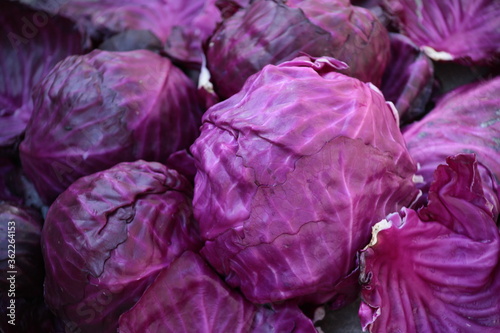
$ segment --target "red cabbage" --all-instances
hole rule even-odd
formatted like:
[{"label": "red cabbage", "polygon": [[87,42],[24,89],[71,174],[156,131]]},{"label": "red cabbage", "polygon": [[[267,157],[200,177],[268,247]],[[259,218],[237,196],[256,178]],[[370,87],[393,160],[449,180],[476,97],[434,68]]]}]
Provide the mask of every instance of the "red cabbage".
[{"label": "red cabbage", "polygon": [[81,178],[71,185],[51,206],[47,214],[42,233],[42,250],[46,267],[45,299],[51,310],[61,318],[69,329],[79,328],[83,332],[116,332],[119,316],[133,306],[162,269],[187,250],[198,251],[200,244],[197,226],[192,215],[191,201],[192,189],[191,184],[177,172],[155,162],[136,161],[121,163],[107,170]]},{"label": "red cabbage", "polygon": [[188,147],[197,136],[201,111],[197,103],[196,87],[181,70],[172,65],[169,60],[149,51],[111,52],[96,50],[83,56],[72,56],[59,63],[44,79],[34,92],[34,112],[26,131],[26,135],[20,146],[20,152],[23,169],[35,185],[40,195],[47,203],[51,202],[74,181],[81,177],[110,167],[120,162],[141,159],[152,161],[166,162],[170,154]]},{"label": "red cabbage", "polygon": [[440,165],[434,174],[434,181],[430,188],[428,206],[420,210],[404,209],[398,214],[393,214],[375,225],[372,241],[368,247],[361,252],[360,259],[361,263],[362,303],[359,312],[363,326],[374,332],[498,332],[500,328],[500,255],[500,234],[493,215],[491,204],[484,195],[477,163],[474,156],[465,154],[447,158],[448,165]]},{"label": "red cabbage", "polygon": [[500,21],[498,17],[500,13],[500,2],[496,0],[481,0],[477,1],[465,0],[449,0],[445,1],[435,0],[383,0],[384,6],[393,17],[402,33],[406,35],[431,58],[438,61],[456,61],[464,63],[493,63],[500,60]]},{"label": "red cabbage", "polygon": [[85,38],[74,26],[69,20],[41,11],[36,11],[12,1],[2,1],[0,5],[0,24],[2,31],[0,38],[0,148],[14,145],[19,142],[29,120],[33,109],[31,98],[32,89],[59,61],[72,54],[81,54],[84,50]]},{"label": "red cabbage", "polygon": [[202,253],[231,286],[240,287],[245,296],[253,302],[262,303],[306,296],[309,301],[320,303],[346,291],[335,287],[355,269],[355,253],[369,241],[371,225],[387,214],[411,202],[417,193],[412,178],[416,168],[407,151],[394,114],[379,91],[373,86],[334,71],[343,63],[333,64],[331,59],[321,58],[312,61],[304,57],[277,66],[269,65],[248,80],[241,92],[209,109],[205,115],[200,136],[191,148],[198,170],[195,180],[194,210],[203,236],[207,241]]}]

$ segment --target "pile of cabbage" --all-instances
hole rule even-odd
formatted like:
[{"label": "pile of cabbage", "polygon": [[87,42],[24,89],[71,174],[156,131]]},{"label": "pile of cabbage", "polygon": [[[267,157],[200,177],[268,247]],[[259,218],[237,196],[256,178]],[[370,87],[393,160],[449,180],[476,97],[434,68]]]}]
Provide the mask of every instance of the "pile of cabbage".
[{"label": "pile of cabbage", "polygon": [[500,1],[430,1],[406,0],[355,1],[339,0],[113,0],[19,0],[0,3],[0,207],[1,331],[6,332],[88,333],[183,332],[426,332],[500,332],[500,75]]}]

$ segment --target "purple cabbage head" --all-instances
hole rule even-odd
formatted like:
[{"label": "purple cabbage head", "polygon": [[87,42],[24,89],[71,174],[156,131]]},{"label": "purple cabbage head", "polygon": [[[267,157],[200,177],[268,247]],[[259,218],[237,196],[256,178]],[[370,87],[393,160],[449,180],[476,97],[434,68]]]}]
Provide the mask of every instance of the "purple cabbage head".
[{"label": "purple cabbage head", "polygon": [[468,1],[460,0],[450,0],[446,1],[436,0],[383,0],[383,5],[390,14],[402,33],[406,35],[428,55],[431,59],[439,61],[455,61],[465,63],[492,63],[500,60],[500,21],[498,17],[500,13],[500,2],[496,0]]},{"label": "purple cabbage head", "polygon": [[270,307],[258,306],[251,303],[235,290],[229,288],[210,266],[197,254],[187,251],[161,272],[155,280],[132,309],[122,315],[119,321],[119,332],[126,333],[142,332],[147,333],[168,332],[191,333],[206,332],[239,332],[260,333],[291,332],[316,333],[315,325],[293,304],[283,304]]},{"label": "purple cabbage head", "polygon": [[255,0],[247,7],[240,10],[221,24],[209,41],[207,52],[207,64],[217,95],[224,99],[229,97],[240,90],[248,77],[262,69],[265,65],[276,64],[292,59],[303,52],[312,56],[333,55],[333,44],[329,33],[310,22],[301,10],[288,7],[280,1],[266,0]]},{"label": "purple cabbage head", "polygon": [[500,326],[500,235],[490,203],[484,194],[477,162],[472,154],[461,154],[447,159],[448,165],[438,165],[430,190],[428,206],[417,211],[406,209],[390,215],[375,226],[372,241],[360,254],[362,291],[362,301],[359,312],[363,327],[371,332],[499,332]]},{"label": "purple cabbage head", "polygon": [[[179,61],[201,65],[203,52],[202,46],[214,31],[218,22],[222,20],[220,12],[215,4],[215,0],[192,0],[188,1],[166,0],[134,0],[124,2],[120,0],[65,0],[58,6],[41,5],[63,16],[70,18],[97,40],[105,40],[117,34],[134,30],[153,33],[164,47],[165,52]],[[139,39],[136,46],[144,43]],[[151,36],[141,35],[149,40]]]},{"label": "purple cabbage head", "polygon": [[116,332],[119,316],[132,307],[160,272],[186,250],[197,251],[201,245],[196,224],[193,218],[191,204],[192,186],[183,176],[157,162],[136,161],[121,163],[107,170],[81,178],[74,183],[53,203],[48,212],[42,234],[42,250],[45,261],[46,274],[45,285],[45,299],[51,310],[64,321],[68,329],[78,328],[82,332]]},{"label": "purple cabbage head", "polygon": [[246,7],[250,4],[251,0],[216,0],[215,2],[221,13],[222,19],[226,19],[231,16],[240,9]]},{"label": "purple cabbage head", "polygon": [[[431,183],[434,170],[440,164],[444,163],[448,156],[463,153],[476,153],[479,164],[478,168],[483,176],[484,192],[499,210],[500,208],[500,160],[497,155],[500,150],[500,94],[500,76],[494,79],[474,83],[457,88],[441,98],[433,109],[421,120],[410,125],[403,133],[410,153],[419,166],[418,175],[423,177],[423,181],[418,185],[424,193],[423,201]],[[498,199],[494,199],[496,195]]]},{"label": "purple cabbage head", "polygon": [[207,241],[201,252],[231,286],[240,288],[248,299],[258,304],[300,297],[312,302],[324,302],[343,292],[336,289],[355,268],[355,253],[369,241],[372,224],[415,199],[416,191],[412,178],[416,168],[407,151],[394,114],[378,89],[373,86],[334,71],[343,64],[328,58],[311,59],[304,57],[276,66],[269,65],[249,79],[241,91],[229,99],[214,106],[205,114],[200,136],[191,148],[199,170],[195,178],[194,210],[203,236]]},{"label": "purple cabbage head", "polygon": [[379,84],[389,56],[389,41],[387,31],[367,9],[347,5],[342,2],[326,3],[320,0],[308,1],[294,1],[286,2],[278,0],[257,0],[225,20],[212,37],[208,45],[207,62],[217,94],[223,98],[227,98],[239,91],[248,77],[262,69],[265,65],[282,63],[305,53],[311,56],[328,56],[337,58],[347,63],[350,67],[343,72],[365,81]]},{"label": "purple cabbage head", "polygon": [[327,31],[331,34],[334,51],[332,56],[339,60],[346,62],[350,67],[342,72],[365,82],[370,82],[379,86],[390,57],[390,44],[387,30],[370,10],[363,8],[349,5],[349,1],[315,0],[288,0],[287,3],[290,7],[302,9],[311,22]]},{"label": "purple cabbage head", "polygon": [[31,98],[32,89],[59,61],[70,55],[82,53],[85,39],[69,20],[41,11],[36,11],[11,1],[2,1],[0,5],[0,25],[2,29],[0,36],[0,94],[0,148],[15,145],[19,142],[29,120],[33,109]]},{"label": "purple cabbage head", "polygon": [[399,114],[401,123],[403,124],[408,123],[422,116],[425,112],[425,107],[431,95],[434,81],[434,67],[432,61],[408,38],[400,34],[390,33],[391,49],[391,59],[384,73],[382,81],[381,89],[387,101],[393,102]]},{"label": "purple cabbage head", "polygon": [[[40,240],[43,221],[41,216],[36,210],[3,202],[0,205],[0,242],[2,245],[0,251],[0,271],[3,278],[0,284],[6,293],[12,288],[16,298],[34,298],[42,296],[44,273],[44,267],[40,245]],[[14,280],[7,280],[12,275],[9,271],[16,271]],[[15,287],[11,288],[11,281],[14,281]]]},{"label": "purple cabbage head", "polygon": [[388,13],[383,9],[382,4],[383,0],[352,0],[350,1],[352,5],[362,7],[370,10],[385,27],[392,30],[391,23],[391,21]]},{"label": "purple cabbage head", "polygon": [[196,87],[190,79],[167,59],[149,51],[111,52],[96,50],[83,56],[72,56],[59,63],[42,81],[34,93],[34,112],[27,128],[25,137],[20,146],[20,152],[23,169],[35,185],[42,198],[49,203],[78,178],[110,167],[120,162],[140,159],[165,162],[171,153],[188,147],[197,136],[201,112],[197,103]]}]

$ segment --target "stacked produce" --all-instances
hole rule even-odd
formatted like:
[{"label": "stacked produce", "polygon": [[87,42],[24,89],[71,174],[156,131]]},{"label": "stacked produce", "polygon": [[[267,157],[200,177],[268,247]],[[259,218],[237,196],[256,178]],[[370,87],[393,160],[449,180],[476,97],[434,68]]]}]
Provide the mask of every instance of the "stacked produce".
[{"label": "stacked produce", "polygon": [[[141,332],[277,332],[500,332],[500,59],[500,1],[381,0],[377,1],[315,0],[137,0],[126,2],[115,0],[13,0],[0,3],[0,209],[1,331],[6,332],[82,333]],[[340,317],[347,312],[349,324]]]}]

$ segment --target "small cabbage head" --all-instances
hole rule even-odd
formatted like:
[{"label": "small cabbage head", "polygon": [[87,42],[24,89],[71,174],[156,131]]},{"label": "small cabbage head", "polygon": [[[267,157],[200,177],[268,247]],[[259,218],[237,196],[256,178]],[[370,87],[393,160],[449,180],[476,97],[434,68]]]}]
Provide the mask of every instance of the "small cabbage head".
[{"label": "small cabbage head", "polygon": [[34,92],[34,111],[27,128],[25,137],[20,146],[20,154],[23,170],[34,183],[42,199],[50,203],[71,184],[80,177],[109,168],[120,162],[141,159],[165,163],[170,154],[190,146],[197,136],[201,112],[194,83],[167,59],[147,50],[138,50],[126,52],[112,52],[97,50],[82,56],[70,56],[61,62],[43,79]]},{"label": "small cabbage head", "polygon": [[140,161],[124,162],[104,171],[81,178],[71,185],[51,206],[47,214],[42,234],[42,250],[46,267],[45,290],[45,299],[51,310],[64,321],[69,330],[77,328],[82,332],[116,332],[119,316],[132,307],[161,271],[186,250],[197,251],[201,245],[196,224],[193,218],[191,204],[192,186],[183,176],[159,163]]}]

